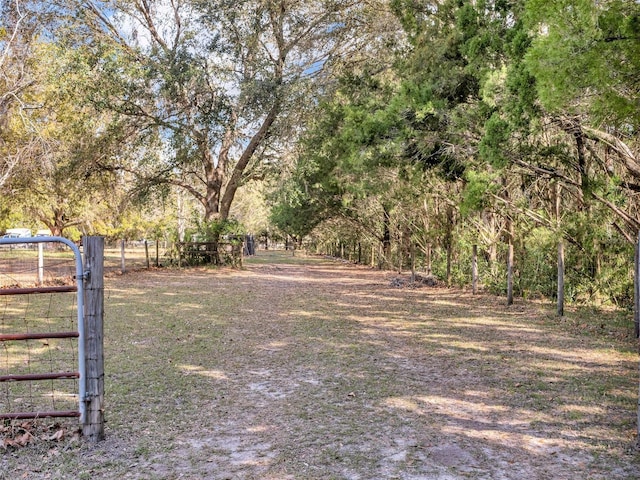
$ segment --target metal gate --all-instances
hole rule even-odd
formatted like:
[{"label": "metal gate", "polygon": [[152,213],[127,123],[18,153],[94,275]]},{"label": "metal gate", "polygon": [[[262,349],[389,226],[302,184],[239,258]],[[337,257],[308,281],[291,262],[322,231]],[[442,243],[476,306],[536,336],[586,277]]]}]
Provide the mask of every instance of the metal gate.
[{"label": "metal gate", "polygon": [[[13,352],[31,352],[30,342],[38,342],[39,346],[49,346],[49,342],[66,341],[77,343],[77,364],[66,365],[66,358],[61,362],[51,363],[52,366],[61,367],[59,371],[38,371],[25,373],[25,368],[19,368],[24,363],[31,362],[31,358],[17,360],[7,363],[9,370],[13,364],[17,373],[0,374],[0,385],[6,382],[22,382],[30,388],[34,384],[45,381],[54,383],[60,380],[73,379],[77,384],[77,393],[69,394],[76,397],[77,409],[18,411],[0,411],[0,419],[30,419],[48,417],[80,417],[80,422],[84,424],[86,416],[85,400],[86,378],[84,316],[84,281],[88,273],[83,270],[82,257],[78,246],[67,238],[46,236],[25,238],[0,238],[0,247],[22,249],[38,247],[38,253],[37,278],[34,286],[23,287],[19,284],[8,288],[0,287],[0,297],[7,296],[30,298],[47,294],[54,296],[75,293],[75,307],[77,311],[74,328],[63,331],[43,331],[38,325],[47,323],[47,319],[35,318],[21,326],[3,324],[0,330],[0,348],[8,349],[7,345],[11,343],[11,352],[7,352],[7,357]],[[64,243],[73,252],[75,271],[72,284],[66,285],[43,285],[43,247],[59,246]],[[11,328],[17,328],[23,331],[6,331]]]}]

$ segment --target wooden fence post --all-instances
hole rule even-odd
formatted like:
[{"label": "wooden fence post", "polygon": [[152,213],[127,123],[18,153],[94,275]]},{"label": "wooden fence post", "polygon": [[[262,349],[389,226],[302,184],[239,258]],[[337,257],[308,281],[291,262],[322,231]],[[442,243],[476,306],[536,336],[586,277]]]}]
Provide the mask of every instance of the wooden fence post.
[{"label": "wooden fence post", "polygon": [[640,232],[639,232],[637,241],[635,246],[634,265],[634,332],[636,338],[640,338]]},{"label": "wooden fence post", "polygon": [[472,293],[475,295],[478,291],[478,248],[475,243],[472,247]]},{"label": "wooden fence post", "polygon": [[84,293],[85,360],[86,364],[86,376],[85,381],[86,389],[85,398],[80,400],[85,402],[85,417],[83,425],[83,436],[93,443],[104,440],[104,372],[103,339],[104,295],[103,273],[104,269],[104,237],[83,237],[84,253],[84,268],[89,274],[85,280]]},{"label": "wooden fence post", "polygon": [[560,318],[564,316],[564,303],[565,281],[565,262],[564,243],[561,238],[558,243],[558,250],[557,273],[558,278],[557,287],[557,314]]},{"label": "wooden fence post", "polygon": [[38,285],[42,285],[44,281],[44,256],[43,251],[44,247],[43,243],[38,243]]},{"label": "wooden fence post", "polygon": [[121,241],[121,272],[124,274],[126,270],[125,253],[125,241],[123,238]]},{"label": "wooden fence post", "polygon": [[150,267],[150,260],[149,253],[148,242],[145,238],[144,242],[145,254],[146,264],[146,268],[149,269]]}]

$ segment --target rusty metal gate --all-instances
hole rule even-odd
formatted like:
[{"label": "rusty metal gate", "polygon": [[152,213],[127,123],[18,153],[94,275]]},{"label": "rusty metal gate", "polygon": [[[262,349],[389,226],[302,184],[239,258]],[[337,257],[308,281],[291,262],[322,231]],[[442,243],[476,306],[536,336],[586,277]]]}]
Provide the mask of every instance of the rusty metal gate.
[{"label": "rusty metal gate", "polygon": [[[81,423],[85,422],[85,337],[83,316],[84,312],[84,301],[83,288],[84,280],[88,273],[83,270],[82,257],[78,246],[66,238],[46,236],[25,238],[0,238],[0,247],[22,249],[37,247],[39,252],[38,269],[39,280],[32,286],[23,287],[19,284],[6,288],[0,287],[0,297],[9,296],[28,298],[39,297],[47,294],[53,297],[68,294],[75,294],[75,324],[64,331],[44,331],[38,325],[50,323],[46,318],[36,318],[23,325],[2,324],[0,330],[0,347],[6,350],[10,349],[9,356],[15,353],[14,358],[33,348],[26,346],[31,342],[38,342],[38,347],[47,346],[55,341],[71,341],[77,349],[77,364],[70,364],[65,357],[62,362],[50,362],[59,371],[31,371],[31,367],[24,369],[22,364],[31,362],[31,358],[16,360],[7,363],[8,369],[15,368],[15,372],[4,372],[0,377],[0,385],[15,382],[23,382],[29,386],[45,381],[54,383],[60,380],[73,380],[77,391],[68,394],[75,397],[77,409],[14,411],[0,411],[0,419],[30,419],[48,417],[79,417]],[[65,245],[72,251],[75,271],[70,285],[45,285],[42,281],[42,272],[43,268],[42,253],[44,245],[50,247]],[[23,331],[6,331],[15,328]],[[25,303],[35,303],[30,300]]]}]

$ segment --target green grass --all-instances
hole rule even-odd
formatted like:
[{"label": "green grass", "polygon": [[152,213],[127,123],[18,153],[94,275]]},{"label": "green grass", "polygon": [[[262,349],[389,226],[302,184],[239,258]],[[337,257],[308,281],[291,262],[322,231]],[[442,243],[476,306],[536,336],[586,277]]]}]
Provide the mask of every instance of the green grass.
[{"label": "green grass", "polygon": [[306,254],[304,251],[296,250],[282,251],[284,250],[258,250],[255,256],[244,257],[243,263],[247,265],[298,265],[319,264],[326,263],[328,260],[320,256]]}]

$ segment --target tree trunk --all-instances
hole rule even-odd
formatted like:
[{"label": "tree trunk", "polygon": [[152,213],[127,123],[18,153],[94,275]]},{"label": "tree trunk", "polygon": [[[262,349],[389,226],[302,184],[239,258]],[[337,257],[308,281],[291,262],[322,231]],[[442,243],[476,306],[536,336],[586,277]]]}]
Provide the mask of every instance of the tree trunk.
[{"label": "tree trunk", "polygon": [[588,192],[589,185],[589,181],[586,163],[585,148],[584,136],[581,130],[580,130],[574,134],[575,138],[578,155],[578,168],[580,175],[581,181],[582,201],[585,202],[585,193]]},{"label": "tree trunk", "polygon": [[446,215],[447,220],[445,236],[444,238],[446,250],[447,259],[446,272],[446,283],[449,288],[452,283],[452,274],[453,252],[453,243],[454,215],[454,211],[451,205],[447,206]]},{"label": "tree trunk", "polygon": [[561,317],[564,316],[564,304],[565,282],[565,255],[561,229],[561,213],[562,191],[562,187],[559,181],[556,185],[555,200],[555,205],[556,225],[558,233],[560,236],[558,243],[558,266],[557,303],[557,315]]},{"label": "tree trunk", "polygon": [[259,129],[249,141],[236,164],[226,185],[225,190],[220,202],[220,220],[227,220],[229,216],[231,206],[236,193],[242,182],[246,168],[257,149],[267,136],[280,111],[280,102],[276,101],[264,119]]},{"label": "tree trunk", "polygon": [[228,149],[225,145],[225,138],[220,152],[216,161],[211,153],[208,140],[203,140],[199,142],[199,146],[206,177],[206,191],[204,199],[202,201],[205,211],[204,216],[204,220],[208,222],[217,218],[219,214],[220,204],[220,200],[228,156]]},{"label": "tree trunk", "polygon": [[397,267],[398,273],[398,274],[402,274],[403,266],[404,244],[403,246],[404,241],[404,237],[402,233],[400,233],[398,240],[397,251],[398,269]]},{"label": "tree trunk", "polygon": [[121,241],[121,273],[125,274],[126,269],[125,250],[125,241],[123,238]]},{"label": "tree trunk", "polygon": [[496,277],[498,273],[498,251],[496,243],[491,243],[489,246],[487,251],[489,268],[492,275],[492,277]]},{"label": "tree trunk", "polygon": [[594,265],[592,277],[593,281],[591,283],[593,287],[591,292],[593,301],[596,306],[601,306],[603,294],[602,296],[600,289],[597,287],[598,283],[596,280],[601,277],[601,268],[602,260],[601,249],[599,243],[595,237],[593,240],[594,261]]},{"label": "tree trunk", "polygon": [[410,252],[411,274],[411,283],[415,282],[416,278],[416,271],[415,267],[416,263],[415,258],[415,246],[413,242],[410,242]]},{"label": "tree trunk", "polygon": [[182,191],[178,191],[177,196],[177,224],[178,242],[184,242],[185,237],[185,233],[186,225],[185,227],[184,208],[184,201],[182,195]]},{"label": "tree trunk", "polygon": [[[514,258],[514,223],[512,217],[507,214],[506,219],[506,231],[508,247],[507,262],[507,305],[513,305],[513,280]],[[504,198],[508,205],[509,203],[509,191],[507,187],[507,182],[506,177],[503,176],[501,180],[504,191]]]},{"label": "tree trunk", "polygon": [[447,287],[450,287],[452,282],[452,250],[453,252],[452,243],[453,243],[450,239],[447,243],[446,258],[446,281]]}]

